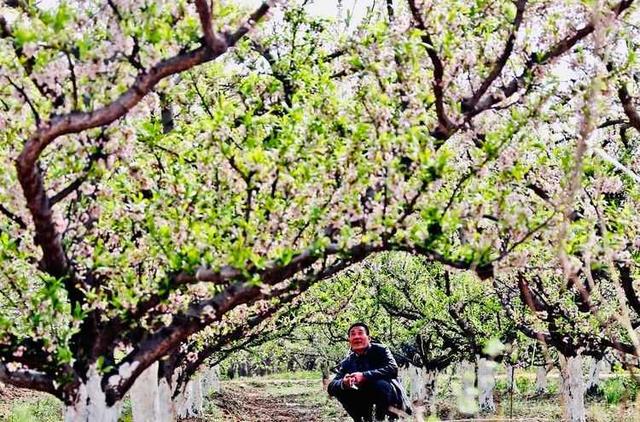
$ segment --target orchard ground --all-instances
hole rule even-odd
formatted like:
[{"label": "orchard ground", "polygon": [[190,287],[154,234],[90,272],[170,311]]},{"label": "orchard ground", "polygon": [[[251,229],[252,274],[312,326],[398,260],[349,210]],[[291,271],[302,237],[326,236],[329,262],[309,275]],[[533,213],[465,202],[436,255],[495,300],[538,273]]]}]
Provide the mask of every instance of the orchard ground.
[{"label": "orchard ground", "polygon": [[[222,381],[222,393],[212,393],[206,398],[203,417],[186,419],[190,422],[212,421],[216,422],[263,421],[285,422],[289,421],[332,422],[349,420],[335,399],[330,399],[323,390],[320,374],[312,372],[296,372],[260,377],[245,377]],[[561,421],[560,398],[558,394],[558,373],[554,370],[548,375],[549,385],[547,394],[535,394],[534,389],[534,373],[521,372],[516,379],[517,388],[511,401],[506,376],[498,375],[494,394],[497,407],[495,414],[482,414],[473,419],[457,412],[455,391],[459,384],[458,377],[444,374],[439,379],[439,390],[437,407],[438,417],[425,420],[542,421]],[[588,421],[640,421],[640,405],[637,392],[639,385],[626,374],[611,374],[603,377],[600,396],[587,398]],[[0,420],[11,422],[53,422],[62,420],[62,407],[57,400],[47,395],[5,386],[0,389]],[[131,421],[130,403],[126,401],[120,421]]]}]

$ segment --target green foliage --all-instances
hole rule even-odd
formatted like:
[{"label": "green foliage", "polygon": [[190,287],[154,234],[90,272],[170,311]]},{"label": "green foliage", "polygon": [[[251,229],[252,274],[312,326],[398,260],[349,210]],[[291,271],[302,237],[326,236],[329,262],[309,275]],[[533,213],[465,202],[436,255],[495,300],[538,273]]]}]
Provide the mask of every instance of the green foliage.
[{"label": "green foliage", "polygon": [[607,403],[613,405],[617,405],[624,401],[635,401],[639,388],[639,384],[634,377],[627,374],[618,374],[603,381],[600,387],[601,390]]},{"label": "green foliage", "polygon": [[[286,327],[305,340],[269,342],[262,351],[243,354],[239,359],[266,361],[269,346],[282,361],[315,347],[325,367],[344,354],[343,331],[354,320],[369,321],[374,337],[396,348],[425,346],[457,361],[483,353],[520,360],[517,345],[524,342],[516,327],[552,333],[573,348],[600,342],[592,333],[605,333],[629,341],[615,298],[616,264],[637,265],[640,231],[636,214],[640,193],[633,178],[620,174],[620,166],[636,169],[637,132],[604,125],[585,135],[580,127],[621,119],[620,95],[593,99],[590,92],[629,85],[632,93],[637,65],[632,24],[613,27],[603,35],[610,42],[625,41],[629,47],[605,66],[585,65],[600,59],[588,43],[552,59],[554,42],[568,43],[583,14],[570,2],[541,1],[518,30],[513,54],[499,70],[491,56],[511,35],[517,10],[512,0],[438,1],[410,29],[401,7],[395,22],[374,15],[346,43],[334,23],[308,15],[298,3],[286,8],[278,25],[253,32],[220,60],[163,80],[123,118],[102,127],[54,138],[37,161],[49,198],[80,180],[80,187],[46,211],[74,270],[59,278],[43,272],[41,236],[34,232],[14,165],[27,140],[58,116],[74,117],[112,103],[155,63],[201,45],[202,29],[190,1],[168,2],[61,2],[47,11],[33,2],[18,2],[19,16],[2,27],[0,62],[5,82],[0,89],[0,150],[2,219],[0,223],[0,338],[43,341],[45,366],[83,367],[87,353],[73,337],[83,327],[123,320],[109,353],[136,350],[138,339],[150,337],[175,321],[196,321],[204,327],[205,318],[187,307],[201,305],[241,280],[264,296],[274,265],[286,275],[288,292],[325,276],[318,268],[342,268],[362,260],[361,251],[397,249],[423,256],[383,253],[314,288],[305,297],[299,314],[286,310],[276,315],[273,331]],[[215,330],[188,341],[198,350],[248,318],[240,309],[227,319],[217,314]],[[214,31],[236,26],[245,12],[230,2],[214,2]],[[534,311],[521,302],[515,272],[522,271],[550,309]],[[569,267],[588,282],[593,312],[585,312],[566,276]],[[616,166],[596,155],[576,156],[576,140],[584,138],[616,155]],[[201,268],[234,273],[233,279],[211,284],[190,282]],[[492,284],[440,264],[466,270],[497,269]],[[556,63],[568,63],[576,70],[575,81],[558,82]],[[11,359],[19,344],[3,345],[3,362]],[[77,286],[82,299],[72,305],[70,294]],[[310,326],[292,327],[300,314]],[[135,310],[151,298],[152,309]],[[578,189],[568,193],[575,172]],[[507,92],[511,77],[516,93]],[[498,69],[496,81],[485,79]]]},{"label": "green foliage", "polygon": [[57,422],[61,420],[62,414],[62,407],[59,401],[52,397],[47,397],[38,399],[14,403],[11,409],[11,412],[7,418],[7,422],[31,422],[35,421],[44,422]]}]

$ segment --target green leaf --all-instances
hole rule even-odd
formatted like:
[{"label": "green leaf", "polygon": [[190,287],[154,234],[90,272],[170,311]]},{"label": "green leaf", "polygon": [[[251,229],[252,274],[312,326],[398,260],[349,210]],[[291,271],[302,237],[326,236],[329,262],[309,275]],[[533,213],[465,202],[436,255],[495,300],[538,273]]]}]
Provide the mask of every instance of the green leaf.
[{"label": "green leaf", "polygon": [[486,343],[483,349],[483,353],[487,354],[488,356],[495,357],[503,353],[506,347],[499,339],[495,338],[490,338]]}]

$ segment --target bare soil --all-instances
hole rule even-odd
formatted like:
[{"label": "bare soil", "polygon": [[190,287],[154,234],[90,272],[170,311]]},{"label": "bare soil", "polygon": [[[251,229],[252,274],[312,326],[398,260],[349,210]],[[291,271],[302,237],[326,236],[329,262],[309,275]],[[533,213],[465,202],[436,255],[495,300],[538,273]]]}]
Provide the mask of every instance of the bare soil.
[{"label": "bare soil", "polygon": [[254,381],[224,382],[221,393],[210,398],[223,414],[223,421],[261,421],[288,422],[292,421],[321,422],[344,421],[346,416],[338,406],[336,401],[330,399],[317,382],[302,382],[298,381],[282,382]]},{"label": "bare soil", "polygon": [[27,389],[23,389],[1,383],[0,384],[0,420],[4,420],[10,416],[12,407],[15,403],[27,400],[35,400],[39,398],[43,398],[48,397],[48,394]]}]

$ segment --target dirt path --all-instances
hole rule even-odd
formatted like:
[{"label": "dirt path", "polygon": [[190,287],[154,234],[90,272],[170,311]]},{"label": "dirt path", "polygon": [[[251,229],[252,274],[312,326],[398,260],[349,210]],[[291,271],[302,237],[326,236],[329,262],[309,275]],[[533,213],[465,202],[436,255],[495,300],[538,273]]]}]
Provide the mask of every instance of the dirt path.
[{"label": "dirt path", "polygon": [[235,381],[223,383],[222,393],[213,399],[215,404],[223,412],[225,421],[256,421],[291,422],[296,421],[315,422],[340,421],[344,420],[340,409],[336,407],[335,401],[329,400],[326,394],[316,382],[303,382],[297,381],[272,383],[267,381],[263,382],[240,382]]}]

